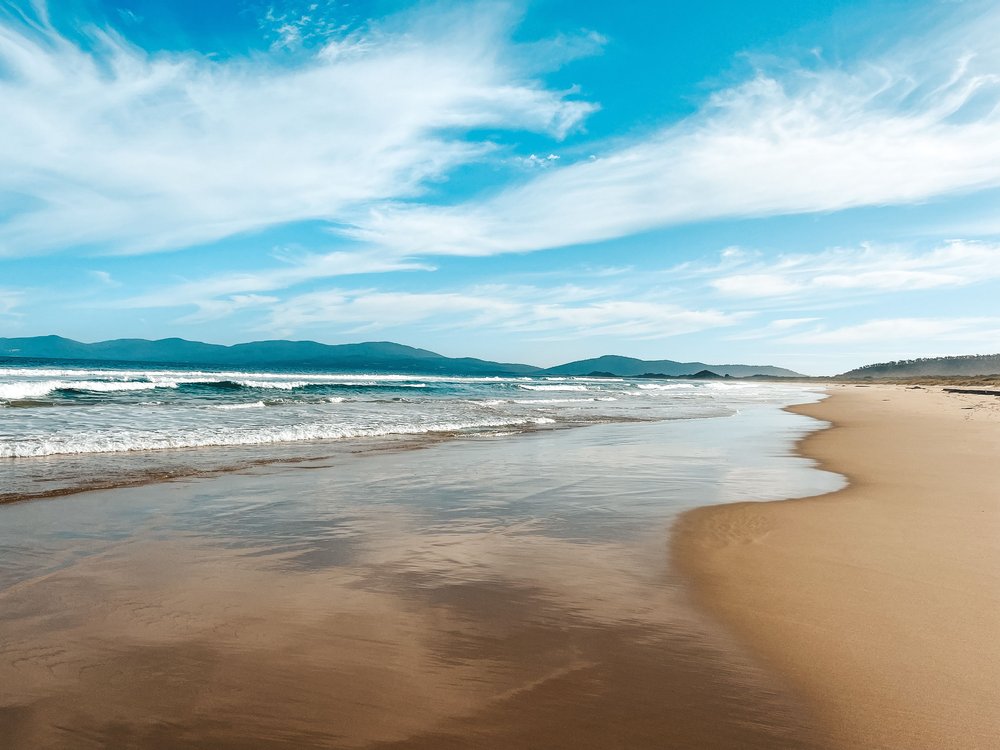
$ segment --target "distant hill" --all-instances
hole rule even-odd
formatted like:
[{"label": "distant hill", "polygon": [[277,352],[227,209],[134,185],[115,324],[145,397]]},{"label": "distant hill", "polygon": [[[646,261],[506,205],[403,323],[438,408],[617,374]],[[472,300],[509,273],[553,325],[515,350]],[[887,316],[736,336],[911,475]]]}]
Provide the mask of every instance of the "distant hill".
[{"label": "distant hill", "polygon": [[902,360],[868,365],[844,373],[838,377],[852,378],[869,377],[876,378],[893,377],[940,376],[965,376],[996,375],[1000,374],[1000,354],[992,355],[970,355]]},{"label": "distant hill", "polygon": [[383,372],[466,375],[524,375],[541,374],[586,376],[598,372],[609,376],[634,377],[653,373],[664,376],[705,376],[704,371],[720,376],[742,377],[763,376],[796,377],[799,373],[772,366],[730,365],[709,365],[699,362],[682,363],[669,360],[644,360],[612,355],[569,363],[546,369],[524,364],[496,362],[471,358],[450,358],[431,351],[389,342],[369,342],[353,344],[329,345],[311,341],[268,340],[228,346],[171,338],[157,340],[123,339],[86,343],[54,335],[26,338],[0,338],[0,357],[41,358],[241,367],[290,367],[319,368],[344,371],[375,370]]},{"label": "distant hill", "polygon": [[429,351],[390,342],[373,342],[339,345],[328,345],[310,341],[263,341],[226,346],[171,338],[158,340],[132,339],[119,339],[88,344],[57,336],[43,336],[27,338],[0,338],[0,356],[36,358],[83,359],[91,360],[224,366],[253,366],[314,367],[346,371],[355,370],[374,370],[405,373],[486,374],[526,375],[539,372],[540,368],[522,364],[501,363],[469,358],[451,358]]},{"label": "distant hill", "polygon": [[700,362],[680,362],[669,360],[646,360],[614,355],[606,355],[601,357],[573,362],[549,368],[546,373],[556,375],[586,375],[597,372],[623,377],[635,377],[650,373],[655,373],[670,376],[690,376],[707,370],[720,376],[743,377],[762,375],[785,377],[796,377],[801,375],[791,370],[773,366],[735,365],[712,365]]}]

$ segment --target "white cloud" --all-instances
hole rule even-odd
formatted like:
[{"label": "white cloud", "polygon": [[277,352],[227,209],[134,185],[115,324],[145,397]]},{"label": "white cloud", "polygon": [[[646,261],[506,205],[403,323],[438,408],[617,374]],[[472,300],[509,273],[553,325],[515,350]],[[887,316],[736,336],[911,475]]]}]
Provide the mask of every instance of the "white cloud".
[{"label": "white cloud", "polygon": [[813,63],[769,74],[763,71],[742,84],[717,92],[695,116],[592,160],[550,168],[528,182],[486,200],[453,207],[390,205],[358,214],[351,236],[407,252],[477,255],[532,250],[605,240],[667,225],[715,218],[842,210],[850,207],[921,202],[940,195],[1000,186],[1000,46],[1000,9],[984,5],[980,14],[949,29],[936,28],[927,35],[846,67]]},{"label": "white cloud", "polygon": [[205,300],[199,303],[197,312],[179,318],[176,322],[182,324],[199,323],[228,316],[240,310],[273,305],[279,302],[279,298],[271,296],[250,294],[235,294],[222,299],[215,299]]},{"label": "white cloud", "polygon": [[533,130],[561,138],[595,108],[534,82],[508,36],[515,19],[501,5],[476,5],[444,10],[431,7],[367,28],[364,39],[337,39],[279,63],[264,55],[216,60],[195,54],[148,54],[109,30],[91,28],[86,49],[55,31],[43,17],[30,24],[12,13],[0,14],[0,209],[12,214],[0,227],[0,255],[28,254],[87,244],[106,250],[137,252],[170,249],[289,222],[313,219],[339,221],[373,201],[419,197],[429,181],[491,151],[491,143],[465,139],[468,130],[488,128]]},{"label": "white cloud", "polygon": [[[560,331],[641,338],[669,335],[737,324],[750,317],[748,310],[779,307],[791,310],[842,306],[865,296],[922,289],[958,287],[1000,279],[1000,244],[953,241],[925,253],[869,246],[785,255],[765,260],[759,253],[727,247],[720,263],[688,263],[656,273],[624,267],[527,276],[534,282],[586,277],[596,286],[482,285],[454,293],[440,292],[421,294],[345,291],[296,294],[285,291],[303,283],[331,277],[399,271],[434,270],[431,266],[411,260],[384,257],[376,251],[289,255],[277,254],[286,264],[274,268],[181,280],[152,291],[104,303],[117,308],[174,308],[194,305],[198,311],[180,319],[185,322],[222,318],[242,309],[265,308],[272,311],[270,325],[285,332],[327,321],[379,328],[426,321],[458,311],[483,315],[464,319],[466,323],[529,332]],[[784,317],[729,339],[773,338],[784,334],[788,328],[815,321],[816,317]],[[697,311],[707,297],[702,284],[717,293],[721,309]],[[664,289],[670,287],[672,302],[665,304]]]},{"label": "white cloud", "polygon": [[118,287],[122,285],[115,280],[109,272],[101,270],[89,270],[89,275],[105,287]]},{"label": "white cloud", "polygon": [[750,273],[723,277],[711,283],[718,291],[731,295],[746,297],[772,297],[788,295],[801,290],[800,285],[778,274],[762,273]]},{"label": "white cloud", "polygon": [[24,297],[24,293],[18,290],[4,289],[0,288],[0,315],[7,316],[16,316],[20,314],[14,311],[23,301]]},{"label": "white cloud", "polygon": [[352,333],[419,324],[426,329],[470,328],[509,332],[538,337],[552,334],[627,337],[633,339],[660,338],[734,325],[746,318],[745,314],[712,310],[689,310],[673,304],[651,300],[625,301],[603,298],[601,291],[573,288],[540,289],[531,287],[486,286],[457,292],[429,292],[423,293],[333,289],[297,295],[270,307],[266,328],[280,333],[320,325],[329,330],[333,327]]},{"label": "white cloud", "polygon": [[373,252],[334,252],[323,254],[306,253],[298,254],[277,252],[277,258],[285,261],[285,265],[261,270],[222,273],[197,279],[183,279],[153,291],[110,302],[110,306],[128,308],[148,308],[196,305],[207,314],[214,310],[217,314],[210,317],[218,317],[233,309],[241,309],[248,305],[216,304],[243,295],[249,295],[251,299],[255,293],[286,289],[301,283],[330,277],[399,271],[433,270],[432,266],[405,259],[385,258]]},{"label": "white cloud", "polygon": [[284,49],[295,50],[311,43],[319,44],[331,41],[335,35],[348,36],[348,43],[355,41],[349,37],[350,25],[341,19],[342,12],[332,0],[318,0],[317,2],[279,7],[273,5],[269,6],[258,23],[260,28],[272,41],[271,47],[272,51]]},{"label": "white cloud", "polygon": [[560,158],[558,155],[551,153],[541,156],[533,153],[526,157],[516,157],[514,161],[520,166],[527,169],[534,169],[545,168],[555,165]]},{"label": "white cloud", "polygon": [[[0,255],[39,252],[81,244],[125,252],[169,249],[305,219],[335,222],[349,236],[376,244],[387,256],[519,252],[615,238],[671,224],[729,216],[758,216],[921,201],[941,195],[1000,185],[1000,11],[991,9],[850,65],[788,65],[715,93],[696,115],[586,160],[554,159],[546,152],[525,157],[522,164],[549,167],[488,199],[444,207],[418,203],[430,182],[490,152],[494,145],[465,135],[484,128],[528,129],[562,137],[596,108],[531,80],[547,63],[599,52],[605,40],[593,31],[517,46],[509,38],[516,19],[500,5],[473,4],[443,9],[430,6],[352,31],[323,10],[277,11],[269,21],[282,46],[299,46],[306,32],[314,44],[279,63],[266,56],[217,60],[193,54],[147,54],[110,31],[93,29],[87,50],[40,22],[34,28],[0,17],[0,101],[0,195],[17,196],[0,231]],[[774,278],[727,281],[734,290],[765,289]],[[888,289],[921,280],[882,278]]]},{"label": "white cloud", "polygon": [[[1000,245],[980,242],[951,241],[931,251],[922,253],[897,249],[866,246],[859,248],[835,249],[809,254],[787,254],[768,261],[755,260],[752,256],[727,265],[725,274],[708,282],[718,292],[731,297],[777,299],[781,302],[799,298],[819,303],[830,298],[848,299],[851,295],[965,286],[1000,279]],[[705,269],[704,273],[715,273],[719,267]]]},{"label": "white cloud", "polygon": [[799,318],[793,318],[777,319],[760,328],[742,333],[729,336],[727,340],[750,340],[767,338],[771,338],[779,334],[786,334],[791,330],[820,320],[820,318],[814,317],[803,317]]},{"label": "white cloud", "polygon": [[944,351],[954,351],[955,342],[972,343],[995,351],[997,341],[1000,337],[1000,317],[968,317],[964,318],[901,318],[872,320],[859,324],[829,329],[821,327],[786,337],[781,341],[802,345],[859,345],[872,344],[889,351],[898,348],[902,344],[918,344],[924,348],[940,343]]}]

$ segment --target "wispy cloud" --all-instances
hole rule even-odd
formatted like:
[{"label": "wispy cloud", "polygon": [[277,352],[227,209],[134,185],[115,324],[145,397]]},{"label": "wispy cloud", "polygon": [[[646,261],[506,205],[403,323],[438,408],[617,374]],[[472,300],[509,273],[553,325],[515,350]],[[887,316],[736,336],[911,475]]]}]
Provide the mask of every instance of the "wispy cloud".
[{"label": "wispy cloud", "polygon": [[925,36],[846,65],[784,63],[713,95],[696,115],[620,147],[598,153],[599,158],[555,167],[490,199],[452,207],[389,204],[358,215],[350,236],[409,252],[477,255],[531,250],[607,240],[663,226],[722,217],[762,216],[920,202],[942,195],[1000,186],[1000,50],[994,42],[1000,34],[1000,9],[978,4],[979,14],[939,26]]},{"label": "wispy cloud", "polygon": [[23,292],[19,290],[5,289],[0,288],[0,316],[15,316],[19,314],[14,311],[21,304],[25,296]]},{"label": "wispy cloud", "polygon": [[722,267],[726,271],[710,281],[710,286],[723,295],[742,298],[765,298],[771,302],[786,303],[792,299],[806,299],[816,302],[835,296],[845,303],[857,295],[963,286],[1000,279],[1000,245],[978,242],[951,241],[929,252],[918,252],[872,246],[829,250],[815,253],[787,254],[768,261],[755,260],[753,255],[731,256],[725,265],[707,269],[706,273],[715,273]]},{"label": "wispy cloud", "polygon": [[896,350],[901,346],[918,344],[924,347],[939,345],[942,352],[954,351],[955,344],[960,342],[994,350],[1000,334],[1000,317],[968,317],[964,318],[900,318],[871,320],[860,324],[831,328],[819,327],[783,338],[786,343],[823,346],[874,345],[882,352]]},{"label": "wispy cloud", "polygon": [[103,286],[110,288],[120,287],[121,286],[120,282],[116,281],[109,272],[101,270],[92,270],[88,272],[90,276]]},{"label": "wispy cloud", "polygon": [[467,134],[482,128],[531,130],[561,138],[595,109],[593,105],[547,89],[533,79],[525,56],[508,39],[516,18],[501,5],[476,4],[444,10],[432,6],[366,27],[364,38],[332,39],[290,60],[276,61],[265,55],[217,60],[193,53],[149,54],[110,29],[87,27],[85,46],[58,33],[42,12],[33,18],[0,11],[0,211],[9,214],[0,229],[0,255],[27,254],[82,245],[121,253],[170,249],[299,220],[341,221],[373,202],[421,196],[429,181],[490,152],[494,144]]},{"label": "wispy cloud", "polygon": [[513,332],[539,338],[553,335],[624,336],[636,339],[661,338],[734,325],[745,319],[746,315],[715,310],[689,310],[675,304],[652,300],[623,301],[608,298],[606,291],[569,288],[544,289],[493,285],[454,292],[395,292],[366,289],[357,290],[331,289],[297,295],[269,307],[266,328],[277,332],[290,331],[321,325],[328,330],[332,327],[347,333],[365,332],[418,323],[429,329],[469,328]]},{"label": "wispy cloud", "polygon": [[821,320],[817,317],[803,317],[801,318],[785,318],[773,320],[760,328],[728,336],[728,340],[735,341],[774,338],[780,335],[786,335],[792,330]]},{"label": "wispy cloud", "polygon": [[333,0],[318,0],[314,2],[273,4],[268,6],[258,21],[259,28],[271,42],[271,50],[298,50],[305,46],[329,43],[336,40],[343,48],[343,44],[364,45],[363,41],[355,34],[357,19],[350,15]]},{"label": "wispy cloud", "polygon": [[[389,328],[403,324],[441,326],[474,327],[492,330],[622,336],[633,339],[667,336],[754,321],[753,310],[782,310],[786,316],[728,336],[729,340],[769,339],[782,341],[790,329],[820,320],[813,311],[848,305],[866,297],[883,298],[888,293],[959,287],[1000,279],[1000,244],[954,241],[925,252],[869,246],[783,255],[767,259],[754,252],[727,247],[717,262],[688,263],[657,271],[628,268],[576,269],[524,277],[527,283],[468,286],[463,290],[416,293],[391,292],[375,288],[295,293],[295,286],[327,278],[398,271],[431,271],[434,267],[414,260],[385,256],[374,250],[320,254],[276,255],[284,263],[273,268],[180,280],[157,289],[107,302],[106,306],[122,308],[197,308],[178,322],[193,322],[227,317],[237,312],[257,309],[269,319],[266,327],[285,333],[320,324],[356,325],[358,330]],[[573,285],[569,279],[591,282],[587,287]]]},{"label": "wispy cloud", "polygon": [[109,306],[123,308],[146,308],[196,306],[201,310],[200,316],[205,319],[224,316],[232,311],[245,308],[247,304],[233,304],[238,298],[249,299],[272,300],[268,297],[255,297],[256,293],[288,289],[304,282],[333,277],[400,271],[433,270],[432,266],[405,259],[387,258],[372,252],[291,253],[278,251],[274,256],[284,263],[280,266],[256,270],[222,273],[196,279],[181,278],[154,290],[110,302]]},{"label": "wispy cloud", "polygon": [[223,298],[213,299],[207,299],[199,302],[197,311],[179,318],[176,322],[180,324],[202,323],[207,321],[229,316],[241,310],[257,308],[274,305],[279,302],[279,298],[274,296],[251,294],[232,294]]}]

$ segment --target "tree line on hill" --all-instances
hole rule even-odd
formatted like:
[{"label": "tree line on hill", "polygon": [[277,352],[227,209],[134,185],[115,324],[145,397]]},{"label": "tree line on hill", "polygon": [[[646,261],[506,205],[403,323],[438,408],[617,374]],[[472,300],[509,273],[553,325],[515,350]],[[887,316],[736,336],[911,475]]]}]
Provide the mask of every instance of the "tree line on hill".
[{"label": "tree line on hill", "polygon": [[870,378],[934,376],[979,376],[1000,374],[1000,353],[991,355],[971,355],[919,358],[871,364],[844,373],[839,377],[850,378]]}]

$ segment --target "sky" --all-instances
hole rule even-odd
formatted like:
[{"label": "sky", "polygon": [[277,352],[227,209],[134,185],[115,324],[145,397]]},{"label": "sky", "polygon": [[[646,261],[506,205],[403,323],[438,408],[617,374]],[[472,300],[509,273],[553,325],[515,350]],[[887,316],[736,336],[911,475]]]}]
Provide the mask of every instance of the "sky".
[{"label": "sky", "polygon": [[555,0],[456,2],[197,0],[0,0],[0,336],[62,335],[81,340],[180,337],[225,344],[281,337],[335,343],[390,340],[447,354],[547,365],[604,354],[715,363],[775,364],[809,374],[834,374],[866,363],[915,357],[1000,352],[1000,30],[1000,4],[967,0],[773,0],[635,1]]}]

